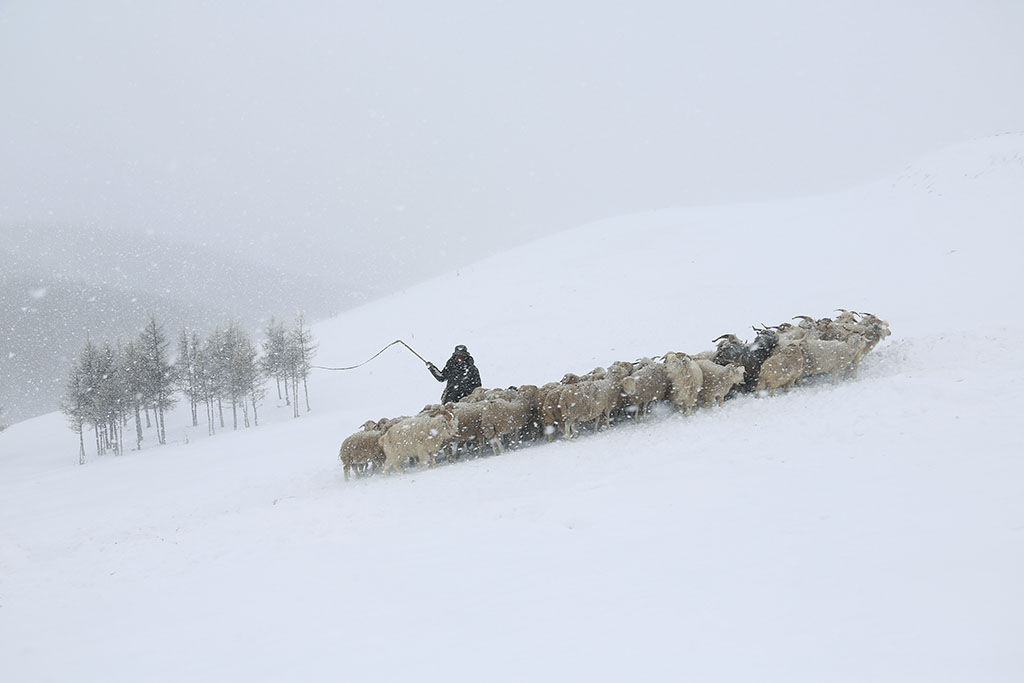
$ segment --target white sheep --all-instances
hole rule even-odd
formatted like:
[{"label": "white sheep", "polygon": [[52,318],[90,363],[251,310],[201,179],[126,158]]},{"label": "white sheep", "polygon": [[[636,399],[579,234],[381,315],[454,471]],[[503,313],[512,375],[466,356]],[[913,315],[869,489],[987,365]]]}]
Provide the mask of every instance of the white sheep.
[{"label": "white sheep", "polygon": [[362,425],[361,430],[351,435],[344,440],[339,451],[339,458],[343,466],[345,480],[349,480],[351,473],[361,474],[374,468],[383,466],[385,459],[384,451],[379,444],[379,439],[384,433],[396,420],[390,420],[383,418],[378,421],[368,421]]},{"label": "white sheep", "polygon": [[585,422],[595,421],[595,428],[599,430],[602,422],[611,427],[611,415],[621,409],[623,396],[622,380],[628,370],[623,364],[617,363],[600,375],[600,379],[583,380],[579,382],[566,385],[561,391],[558,404],[560,412],[563,432],[567,438],[576,438],[579,434],[579,425]]},{"label": "white sheep", "polygon": [[669,380],[663,363],[657,363],[647,359],[643,359],[633,373],[622,380],[622,387],[626,398],[625,403],[627,411],[633,412],[634,422],[645,421],[650,407],[654,403],[664,399],[669,389]]},{"label": "white sheep", "polygon": [[489,402],[485,400],[471,401],[464,399],[451,404],[451,408],[458,420],[458,425],[453,443],[453,456],[457,456],[460,449],[468,451],[475,445],[478,453],[482,453],[484,441],[482,426],[483,414]]},{"label": "white sheep", "polygon": [[744,381],[745,370],[743,366],[738,364],[722,365],[703,359],[695,360],[702,371],[702,386],[700,392],[700,404],[706,407],[721,406],[724,398],[735,385],[740,384]]},{"label": "white sheep", "polygon": [[539,399],[539,389],[532,385],[524,385],[515,390],[507,390],[507,398],[485,402],[481,416],[481,430],[483,439],[487,441],[496,455],[504,451],[501,437],[509,437],[516,440],[527,427],[536,419]]},{"label": "white sheep", "polygon": [[557,429],[561,429],[560,393],[564,385],[558,382],[550,382],[539,388],[539,423],[546,440],[553,441]]},{"label": "white sheep", "polygon": [[448,442],[456,437],[458,432],[458,419],[449,405],[430,415],[421,415],[404,419],[393,425],[381,436],[379,442],[385,454],[383,472],[393,469],[403,473],[402,461],[414,456],[421,467],[425,461],[431,467],[435,465],[434,455]]},{"label": "white sheep", "polygon": [[698,396],[703,384],[703,371],[699,364],[692,358],[686,354],[680,353],[666,353],[664,363],[669,382],[669,398],[676,408],[683,411],[685,415],[690,415],[698,400]]}]

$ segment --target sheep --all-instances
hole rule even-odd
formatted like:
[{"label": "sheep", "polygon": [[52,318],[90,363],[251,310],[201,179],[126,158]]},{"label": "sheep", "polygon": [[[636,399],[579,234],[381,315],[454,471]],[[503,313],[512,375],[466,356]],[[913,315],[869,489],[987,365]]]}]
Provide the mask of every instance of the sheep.
[{"label": "sheep", "polygon": [[508,398],[485,402],[481,417],[481,430],[483,438],[490,444],[493,452],[499,455],[504,449],[501,438],[507,436],[518,438],[523,430],[536,420],[540,390],[534,385],[524,385],[515,392],[509,392]]},{"label": "sheep", "polygon": [[383,433],[396,421],[383,418],[378,421],[368,421],[362,425],[361,430],[351,435],[344,440],[339,451],[339,458],[343,466],[345,481],[349,480],[351,473],[360,474],[375,467],[381,467],[386,459],[383,451],[378,442]]},{"label": "sheep", "polygon": [[686,415],[690,415],[697,402],[703,381],[703,372],[701,366],[692,358],[686,354],[669,352],[665,356],[665,370],[670,383],[669,392],[669,397],[672,403]]},{"label": "sheep", "polygon": [[621,408],[623,392],[621,381],[627,371],[625,364],[619,362],[603,372],[600,379],[583,380],[577,383],[566,385],[560,394],[559,401],[563,431],[567,438],[575,438],[579,433],[579,424],[595,420],[595,428],[599,430],[602,420],[609,428],[611,424],[611,415]]},{"label": "sheep", "polygon": [[626,399],[627,411],[633,412],[634,422],[645,421],[650,405],[665,398],[669,387],[669,380],[663,363],[657,363],[645,358],[634,372],[622,380],[622,386]]},{"label": "sheep", "polygon": [[762,366],[755,392],[758,396],[767,388],[770,396],[774,396],[776,389],[781,388],[788,390],[802,378],[806,364],[803,348],[800,343],[781,344],[766,360]]},{"label": "sheep", "polygon": [[451,404],[447,404],[433,414],[416,416],[404,419],[391,426],[380,438],[379,442],[385,454],[383,472],[393,469],[403,473],[402,461],[410,457],[415,457],[421,467],[425,460],[432,468],[435,464],[434,455],[450,440],[456,437],[458,430],[458,419],[451,408]]},{"label": "sheep", "polygon": [[700,404],[705,407],[721,406],[724,398],[735,386],[740,384],[744,381],[745,369],[741,364],[722,365],[705,359],[696,359],[696,363],[702,371],[702,383],[699,395]]},{"label": "sheep", "polygon": [[845,341],[813,340],[805,340],[799,343],[804,353],[805,360],[804,369],[804,376],[831,373],[833,384],[837,383],[841,375],[853,375],[862,357],[866,351],[867,343],[863,335],[855,334]]},{"label": "sheep", "polygon": [[[570,440],[578,435],[578,424],[583,421],[582,416],[592,412],[593,407],[585,392],[586,387],[584,383],[574,379],[565,384],[563,379],[563,386],[558,392],[558,397],[555,405],[559,416],[558,426],[563,435]],[[574,374],[571,378],[577,378]]]},{"label": "sheep", "polygon": [[458,420],[458,425],[454,439],[452,443],[453,449],[452,457],[457,457],[460,447],[468,451],[474,443],[478,452],[482,453],[484,438],[482,426],[483,414],[489,401],[469,401],[464,398],[458,402],[451,404],[451,408]]},{"label": "sheep", "polygon": [[507,390],[499,388],[491,388],[477,387],[467,396],[459,400],[462,402],[478,402],[490,400],[503,399],[507,397]]},{"label": "sheep", "polygon": [[561,428],[560,392],[564,385],[556,381],[542,386],[539,391],[539,418],[540,426],[547,441],[553,441],[556,430]]},{"label": "sheep", "polygon": [[635,367],[634,363],[626,361],[617,361],[609,365],[608,372],[613,373],[621,379],[632,374]]}]

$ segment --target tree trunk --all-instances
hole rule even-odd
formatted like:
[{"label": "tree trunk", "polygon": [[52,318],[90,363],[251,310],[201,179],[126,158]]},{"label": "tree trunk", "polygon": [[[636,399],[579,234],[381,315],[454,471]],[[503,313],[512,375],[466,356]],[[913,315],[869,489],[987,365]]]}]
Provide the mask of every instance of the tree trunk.
[{"label": "tree trunk", "polygon": [[237,403],[233,398],[231,404],[232,409],[233,421],[233,430],[237,430],[238,427]]},{"label": "tree trunk", "polygon": [[289,386],[290,378],[286,377],[284,382],[285,394],[286,405],[291,405],[291,402],[289,394]]},{"label": "tree trunk", "polygon": [[309,402],[307,381],[305,377],[303,377],[303,386],[304,390],[306,407],[308,413],[311,410]]},{"label": "tree trunk", "polygon": [[80,450],[79,457],[80,455],[79,464],[84,466],[85,460],[85,451],[84,442],[83,425],[79,421],[77,428],[78,434],[80,438]]},{"label": "tree trunk", "polygon": [[297,399],[293,403],[293,417],[298,418],[300,415],[298,402],[297,398],[298,390],[298,378],[293,376],[292,381],[292,393]]},{"label": "tree trunk", "polygon": [[166,444],[166,436],[164,420],[164,412],[161,406],[158,410],[159,426],[158,424],[159,442],[161,445]]},{"label": "tree trunk", "polygon": [[135,406],[135,417],[136,433],[137,443],[136,450],[141,450],[141,446],[143,439],[143,431],[139,406]]},{"label": "tree trunk", "polygon": [[252,398],[252,406],[253,420],[254,426],[258,426],[257,403],[255,395]]}]

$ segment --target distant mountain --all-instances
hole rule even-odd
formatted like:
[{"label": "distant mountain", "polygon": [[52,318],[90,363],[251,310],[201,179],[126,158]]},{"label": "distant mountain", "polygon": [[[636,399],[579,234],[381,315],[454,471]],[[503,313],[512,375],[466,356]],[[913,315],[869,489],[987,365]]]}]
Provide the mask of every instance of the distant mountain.
[{"label": "distant mountain", "polygon": [[0,392],[0,403],[8,424],[57,409],[70,362],[89,336],[96,341],[133,338],[151,314],[156,316],[172,339],[183,326],[205,331],[232,318],[252,328],[273,315],[288,320],[301,310],[311,320],[334,314],[357,303],[360,296],[344,285],[344,272],[335,283],[301,273],[289,272],[267,263],[258,263],[198,245],[182,244],[152,236],[62,227],[0,226]]}]

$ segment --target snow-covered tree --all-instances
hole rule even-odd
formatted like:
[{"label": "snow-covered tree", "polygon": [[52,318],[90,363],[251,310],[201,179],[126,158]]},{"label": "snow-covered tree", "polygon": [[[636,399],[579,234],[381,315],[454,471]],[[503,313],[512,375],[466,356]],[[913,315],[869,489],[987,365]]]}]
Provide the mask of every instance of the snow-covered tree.
[{"label": "snow-covered tree", "polygon": [[79,454],[79,464],[85,464],[84,428],[89,418],[90,409],[89,405],[91,399],[86,374],[82,371],[83,365],[80,358],[72,367],[69,373],[60,407],[70,424],[71,429],[79,436],[80,447]]},{"label": "snow-covered tree", "polygon": [[149,322],[141,333],[137,343],[145,364],[143,374],[144,379],[143,394],[145,403],[153,408],[157,417],[158,443],[166,444],[166,435],[164,423],[164,412],[172,407],[176,402],[173,392],[174,386],[174,376],[173,369],[168,357],[169,344],[164,333],[162,325],[158,324],[155,317],[151,317]]},{"label": "snow-covered tree", "polygon": [[262,366],[266,375],[275,379],[279,399],[282,399],[282,380],[284,380],[286,404],[290,404],[290,398],[287,392],[289,375],[287,359],[288,349],[288,332],[283,322],[278,321],[272,317],[264,331],[265,338],[262,344],[263,350]]},{"label": "snow-covered tree", "polygon": [[303,313],[296,318],[296,327],[290,331],[288,337],[287,356],[287,365],[292,382],[293,392],[295,399],[293,410],[294,417],[299,417],[297,390],[299,381],[301,381],[304,389],[307,413],[310,409],[307,380],[312,366],[312,360],[319,346],[313,340],[312,332],[306,326]]},{"label": "snow-covered tree", "polygon": [[99,356],[98,372],[100,379],[95,396],[96,423],[100,430],[104,449],[112,449],[115,455],[123,455],[122,433],[127,406],[127,383],[125,379],[124,365],[121,352],[106,341]]},{"label": "snow-covered tree", "polygon": [[226,372],[227,382],[225,386],[227,399],[231,401],[234,429],[238,429],[238,418],[237,411],[240,406],[243,411],[244,425],[250,427],[246,402],[253,392],[254,388],[260,381],[260,373],[258,364],[256,347],[247,332],[237,323],[232,321],[226,330],[224,338],[225,346],[224,360],[227,364]]},{"label": "snow-covered tree", "polygon": [[145,389],[145,360],[133,341],[129,341],[124,347],[122,360],[124,377],[124,385],[127,403],[127,409],[131,411],[134,417],[136,436],[136,450],[141,450],[143,438],[143,429],[141,415],[145,405],[144,401]]},{"label": "snow-covered tree", "polygon": [[198,425],[198,405],[204,398],[203,386],[201,374],[202,366],[202,343],[197,332],[183,329],[178,339],[178,353],[175,365],[175,374],[176,386],[185,396],[189,400],[193,427]]}]

